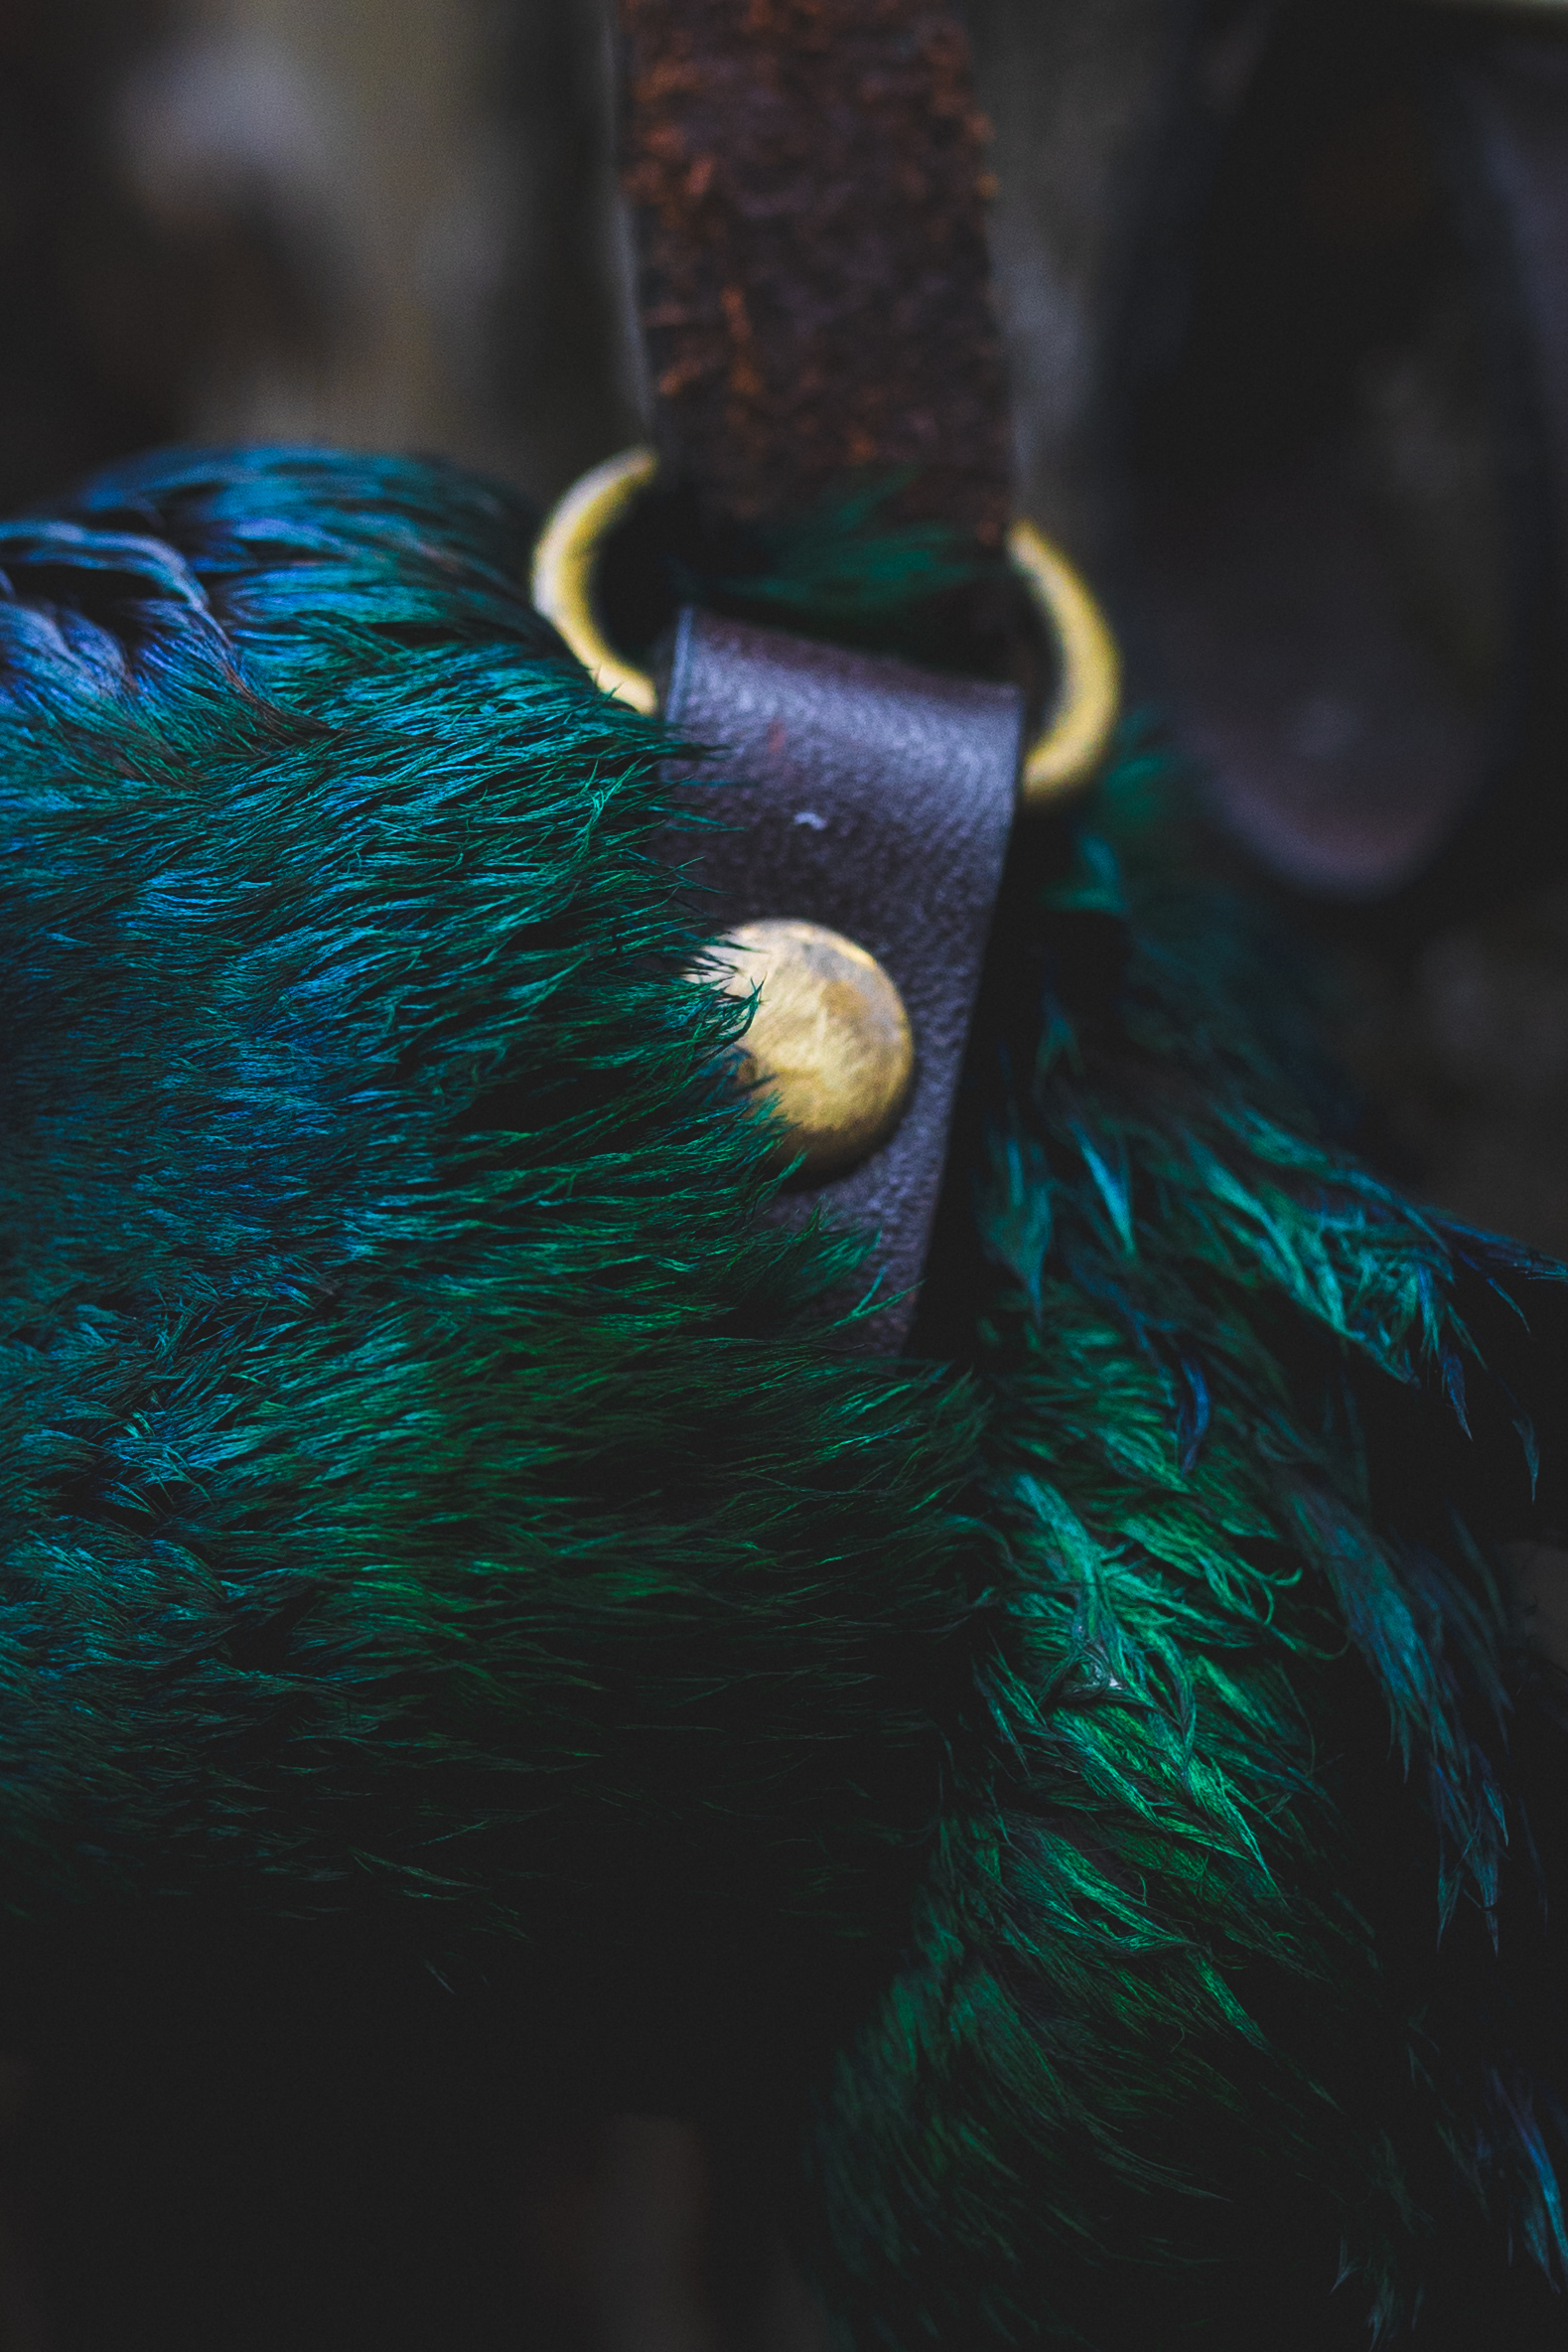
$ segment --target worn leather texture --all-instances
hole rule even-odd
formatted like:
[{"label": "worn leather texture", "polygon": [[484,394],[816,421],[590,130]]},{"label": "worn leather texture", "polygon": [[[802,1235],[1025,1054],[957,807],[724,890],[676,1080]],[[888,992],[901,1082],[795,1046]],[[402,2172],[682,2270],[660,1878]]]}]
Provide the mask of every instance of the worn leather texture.
[{"label": "worn leather texture", "polygon": [[623,174],[637,240],[641,310],[654,400],[654,432],[665,482],[695,489],[711,521],[747,521],[799,512],[856,470],[909,471],[902,507],[998,544],[1010,510],[1011,447],[985,238],[988,128],[974,100],[967,44],[956,13],[940,0],[771,0],[760,8],[726,0],[621,0]]},{"label": "worn leather texture", "polygon": [[[686,860],[701,841],[691,872],[703,926],[719,933],[743,921],[808,919],[841,932],[876,956],[902,992],[916,1038],[916,1070],[910,1102],[892,1138],[857,1169],[818,1187],[784,1192],[775,1214],[797,1223],[819,1204],[836,1224],[875,1229],[879,1238],[870,1266],[895,1304],[852,1327],[853,1343],[868,1352],[893,1353],[908,1339],[941,1179],[958,1079],[1012,822],[1022,736],[1023,700],[1016,687],[922,671],[895,660],[863,656],[688,609],[680,615],[664,709],[670,731],[716,755],[687,774],[740,780],[751,790],[725,799],[727,829],[673,834],[672,854]],[[690,803],[718,814],[712,800],[697,790]]]}]

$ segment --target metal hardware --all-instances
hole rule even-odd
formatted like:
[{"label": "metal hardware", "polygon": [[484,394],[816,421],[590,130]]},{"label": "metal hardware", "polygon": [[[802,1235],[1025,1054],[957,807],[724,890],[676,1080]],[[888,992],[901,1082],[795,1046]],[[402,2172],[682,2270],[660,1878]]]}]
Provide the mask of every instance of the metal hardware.
[{"label": "metal hardware", "polygon": [[[1094,597],[1071,564],[1031,522],[1019,519],[1007,532],[1008,554],[1056,650],[1060,678],[1053,705],[1023,760],[1019,800],[1030,810],[1054,806],[1087,784],[1106,757],[1120,706],[1120,665],[1115,641]],[[550,513],[537,542],[530,587],[534,602],[606,692],[650,715],[658,701],[652,677],[619,656],[602,629],[595,604],[594,581],[600,545],[657,474],[655,452],[639,446],[609,459],[579,480]]]},{"label": "metal hardware", "polygon": [[844,936],[815,922],[772,919],[738,926],[710,952],[709,963],[727,994],[757,998],[743,1047],[742,1084],[770,1098],[789,1130],[784,1149],[805,1181],[820,1182],[859,1164],[893,1132],[908,1099],[916,1063],[912,1025],[898,988],[874,956]]}]

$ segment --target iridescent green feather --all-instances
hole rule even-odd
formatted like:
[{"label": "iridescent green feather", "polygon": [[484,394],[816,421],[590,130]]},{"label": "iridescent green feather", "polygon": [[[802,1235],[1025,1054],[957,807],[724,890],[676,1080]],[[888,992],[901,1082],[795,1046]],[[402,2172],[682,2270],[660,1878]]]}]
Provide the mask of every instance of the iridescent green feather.
[{"label": "iridescent green feather", "polygon": [[784,2148],[795,2242],[856,2347],[1172,2344],[1355,2343],[1509,2293],[1509,2249],[1558,2270],[1561,2039],[1538,1961],[1537,1870],[1514,1752],[1540,1715],[1496,1577],[1498,1544],[1563,1523],[1563,1290],[1558,1270],[1400,1205],[1323,1126],[1287,984],[1182,863],[1181,792],[1135,744],[1078,838],[1021,838],[978,1024],[922,1358],[879,1367],[844,1355],[831,1307],[859,1242],[761,1225],[772,1138],[723,1082],[742,1009],[690,980],[699,942],[670,869],[658,734],[596,695],[521,597],[528,518],[459,474],[384,460],[181,452],[103,478],[59,515],[0,528],[0,779],[10,849],[0,868],[0,1195],[10,1247],[0,1296],[0,1815],[13,2005],[57,1997],[47,1955],[83,1949],[116,1966],[123,1920],[162,1906],[197,1959],[214,1921],[300,1922],[307,1973],[353,1929],[375,1956],[361,1989],[436,1978],[521,2069],[560,2057],[609,2097],[680,2097]]}]

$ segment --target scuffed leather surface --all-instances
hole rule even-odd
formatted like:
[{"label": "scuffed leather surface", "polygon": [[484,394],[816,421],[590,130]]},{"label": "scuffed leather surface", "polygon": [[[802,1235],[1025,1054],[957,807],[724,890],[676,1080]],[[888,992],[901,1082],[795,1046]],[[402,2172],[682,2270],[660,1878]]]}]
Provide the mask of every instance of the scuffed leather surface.
[{"label": "scuffed leather surface", "polygon": [[705,926],[718,933],[747,920],[806,918],[848,935],[881,960],[901,991],[915,1032],[917,1063],[911,1102],[893,1138],[855,1171],[822,1186],[784,1194],[776,1214],[798,1221],[818,1202],[836,1223],[873,1228],[881,1235],[872,1263],[900,1302],[854,1328],[866,1352],[895,1352],[908,1338],[935,1207],[957,1083],[1012,821],[1021,740],[1023,700],[1015,687],[926,672],[893,660],[858,655],[689,609],[681,615],[664,714],[671,731],[719,754],[693,773],[741,780],[752,789],[716,804],[695,793],[692,800],[735,829],[677,835],[674,853],[685,860],[701,842],[693,872]]},{"label": "scuffed leather surface", "polygon": [[751,519],[797,513],[855,470],[913,471],[900,505],[996,544],[1009,513],[1011,460],[998,329],[991,305],[985,231],[987,126],[974,100],[966,40],[957,13],[942,0],[622,0],[624,181],[637,234],[641,317],[654,398],[654,432],[666,482],[695,486],[711,518]]}]

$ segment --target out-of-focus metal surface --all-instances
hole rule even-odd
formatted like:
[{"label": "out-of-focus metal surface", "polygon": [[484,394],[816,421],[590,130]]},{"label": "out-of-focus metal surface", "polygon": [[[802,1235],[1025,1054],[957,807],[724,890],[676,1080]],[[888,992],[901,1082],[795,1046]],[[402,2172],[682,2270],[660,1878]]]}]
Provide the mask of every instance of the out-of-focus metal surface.
[{"label": "out-of-focus metal surface", "polygon": [[1496,14],[1532,17],[1550,13],[1568,17],[1568,0],[1421,0],[1421,4],[1442,6],[1479,12],[1484,11]]},{"label": "out-of-focus metal surface", "polygon": [[0,497],[44,492],[90,464],[158,439],[293,439],[434,451],[500,476],[545,501],[606,452],[639,437],[640,411],[612,175],[609,30],[600,0],[66,0],[0,12],[0,274],[10,330],[0,368]]},{"label": "out-of-focus metal surface", "polygon": [[632,431],[628,343],[621,326],[609,161],[609,52],[604,18],[591,0],[189,0],[178,28],[136,60],[114,93],[121,166],[128,188],[173,240],[224,235],[243,250],[268,253],[296,303],[298,329],[290,338],[241,298],[229,300],[214,342],[188,388],[191,423],[202,437],[291,437],[439,450],[547,495]]},{"label": "out-of-focus metal surface", "polygon": [[977,88],[994,130],[992,158],[998,191],[991,218],[994,274],[1011,381],[1019,511],[1030,515],[1077,561],[1093,566],[1103,552],[1109,525],[1104,465],[1106,376],[1122,282],[1165,114],[1183,13],[1166,0],[970,0],[965,13],[974,47]]}]

